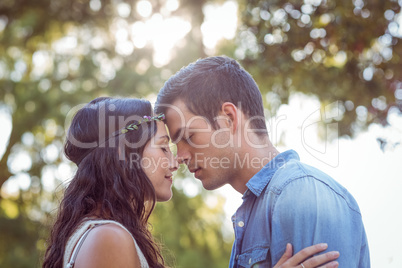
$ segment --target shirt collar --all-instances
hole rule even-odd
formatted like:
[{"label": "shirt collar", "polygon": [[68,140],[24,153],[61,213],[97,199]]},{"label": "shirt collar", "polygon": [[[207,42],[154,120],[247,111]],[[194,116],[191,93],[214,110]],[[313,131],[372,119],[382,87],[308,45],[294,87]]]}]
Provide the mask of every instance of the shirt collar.
[{"label": "shirt collar", "polygon": [[293,159],[300,160],[299,155],[293,150],[289,150],[279,154],[273,159],[256,174],[248,181],[246,185],[248,189],[243,196],[244,199],[247,194],[249,190],[258,197],[262,193],[263,189],[267,186],[271,179],[279,168],[283,166],[287,162]]}]

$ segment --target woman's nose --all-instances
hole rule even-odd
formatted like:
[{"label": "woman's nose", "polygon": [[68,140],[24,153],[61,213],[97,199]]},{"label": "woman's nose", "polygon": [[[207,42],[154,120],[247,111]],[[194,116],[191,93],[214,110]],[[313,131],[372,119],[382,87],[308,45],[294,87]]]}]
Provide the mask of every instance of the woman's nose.
[{"label": "woman's nose", "polygon": [[176,157],[172,154],[171,153],[170,166],[169,168],[172,172],[177,170],[179,165],[179,164]]}]

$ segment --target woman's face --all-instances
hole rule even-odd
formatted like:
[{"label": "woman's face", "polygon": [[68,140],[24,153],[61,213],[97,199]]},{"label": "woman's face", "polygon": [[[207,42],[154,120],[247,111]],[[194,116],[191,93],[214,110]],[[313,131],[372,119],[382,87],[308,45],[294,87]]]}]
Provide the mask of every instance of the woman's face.
[{"label": "woman's face", "polygon": [[178,164],[169,147],[169,137],[166,130],[165,123],[158,121],[157,123],[157,132],[146,145],[144,149],[141,164],[143,170],[152,183],[155,189],[157,201],[167,201],[171,199],[172,195],[172,180],[173,172],[178,169]]}]

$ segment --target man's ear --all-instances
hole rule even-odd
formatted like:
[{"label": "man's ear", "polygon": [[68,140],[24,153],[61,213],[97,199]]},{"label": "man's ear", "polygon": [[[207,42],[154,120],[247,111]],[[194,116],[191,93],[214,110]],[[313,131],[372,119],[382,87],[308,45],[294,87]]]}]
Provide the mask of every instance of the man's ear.
[{"label": "man's ear", "polygon": [[225,122],[228,128],[230,128],[233,134],[235,133],[238,127],[239,123],[240,115],[240,111],[233,103],[229,102],[226,102],[222,104],[221,108],[221,112],[224,117],[226,117],[227,121],[228,122]]}]

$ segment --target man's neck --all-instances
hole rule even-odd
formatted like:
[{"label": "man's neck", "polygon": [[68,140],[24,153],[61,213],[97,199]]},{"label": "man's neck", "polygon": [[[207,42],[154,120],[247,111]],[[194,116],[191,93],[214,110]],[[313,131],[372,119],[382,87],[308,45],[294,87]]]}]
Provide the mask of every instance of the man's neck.
[{"label": "man's neck", "polygon": [[238,171],[237,175],[230,184],[237,191],[242,194],[247,190],[247,182],[275,157],[279,154],[276,148],[270,143],[269,139],[265,146],[263,147],[256,148],[256,146],[243,146],[242,150],[238,151],[238,162],[239,166],[237,168]]}]

